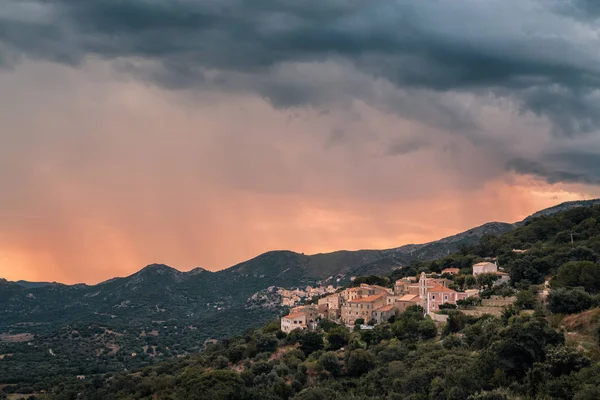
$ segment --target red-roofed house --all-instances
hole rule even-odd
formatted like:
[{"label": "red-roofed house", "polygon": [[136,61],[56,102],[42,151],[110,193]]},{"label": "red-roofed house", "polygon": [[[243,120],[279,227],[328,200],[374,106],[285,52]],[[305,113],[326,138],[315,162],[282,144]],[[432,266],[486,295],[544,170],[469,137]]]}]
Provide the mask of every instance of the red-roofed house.
[{"label": "red-roofed house", "polygon": [[318,313],[318,307],[315,305],[308,305],[306,306],[301,306],[291,309],[290,314],[281,318],[281,330],[288,333],[295,329],[301,329],[303,330],[309,328],[313,329]]},{"label": "red-roofed house", "polygon": [[281,322],[281,330],[286,333],[289,333],[295,329],[300,329],[304,330],[307,326],[306,313],[293,313],[282,317]]},{"label": "red-roofed house", "polygon": [[397,314],[397,309],[392,305],[389,305],[378,308],[372,314],[373,319],[378,323],[387,322],[392,316]]}]

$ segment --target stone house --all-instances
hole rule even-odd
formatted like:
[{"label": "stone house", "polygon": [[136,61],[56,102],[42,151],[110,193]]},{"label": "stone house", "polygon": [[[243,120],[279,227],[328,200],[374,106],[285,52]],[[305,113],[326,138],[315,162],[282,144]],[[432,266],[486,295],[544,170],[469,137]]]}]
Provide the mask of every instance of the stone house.
[{"label": "stone house", "polygon": [[[386,305],[386,306],[376,309],[372,314],[372,319],[374,319],[376,323],[378,323],[387,322],[390,318],[398,313],[398,311],[395,306],[391,305]],[[369,321],[364,320],[367,322]]]},{"label": "stone house", "polygon": [[292,331],[296,329],[300,329],[302,330],[307,329],[308,325],[307,324],[307,319],[306,314],[301,312],[292,313],[282,317],[281,322],[281,330],[286,333],[290,333]]},{"label": "stone house", "polygon": [[318,305],[307,305],[293,308],[288,315],[281,318],[281,330],[288,333],[295,329],[314,329],[319,312]]},{"label": "stone house", "polygon": [[333,320],[338,320],[341,316],[341,309],[343,302],[343,298],[340,293],[337,293],[318,299],[318,312],[320,317]]},{"label": "stone house", "polygon": [[370,321],[373,317],[373,311],[386,305],[386,296],[382,294],[364,297],[358,298],[348,301],[346,305],[342,307],[342,319],[345,324],[351,326],[355,324],[355,320],[362,318],[366,322]]}]

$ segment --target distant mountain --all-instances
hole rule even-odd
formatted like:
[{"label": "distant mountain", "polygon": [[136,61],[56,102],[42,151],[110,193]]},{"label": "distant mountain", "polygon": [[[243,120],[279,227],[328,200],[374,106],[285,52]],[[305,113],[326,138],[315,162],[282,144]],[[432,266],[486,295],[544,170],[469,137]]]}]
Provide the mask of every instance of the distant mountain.
[{"label": "distant mountain", "polygon": [[96,285],[68,285],[40,282],[12,282],[0,281],[0,332],[20,323],[26,323],[41,331],[77,320],[122,322],[131,325],[143,325],[149,320],[186,318],[193,322],[200,322],[231,310],[243,310],[246,302],[254,293],[272,286],[289,288],[319,283],[345,282],[354,275],[382,274],[415,261],[425,261],[435,259],[457,251],[462,246],[475,244],[483,235],[498,235],[507,232],[537,216],[549,215],[576,207],[589,207],[600,203],[600,199],[565,203],[538,212],[518,223],[491,222],[458,234],[425,244],[411,244],[391,249],[379,250],[342,251],[311,255],[306,255],[288,251],[271,251],[221,271],[213,272],[198,268],[188,272],[182,272],[163,264],[152,264],[127,277],[111,279]]},{"label": "distant mountain", "polygon": [[576,207],[587,207],[600,203],[600,199],[565,203],[539,212],[516,224],[492,222],[440,240],[422,244],[411,244],[392,249],[380,250],[339,251],[330,253],[306,255],[288,251],[271,251],[221,271],[212,272],[197,268],[188,272],[182,272],[162,264],[152,264],[127,277],[110,279],[97,285],[68,285],[40,282],[13,282],[0,281],[0,331],[10,329],[14,324],[25,323],[42,331],[76,320],[122,322],[131,325],[143,325],[149,320],[185,317],[194,323],[230,310],[243,310],[246,302],[254,293],[272,286],[295,287],[319,283],[334,283],[339,280],[346,281],[353,275],[382,274],[415,261],[423,261],[435,259],[457,251],[461,246],[475,244],[483,235],[498,235],[512,230],[517,226],[537,216],[548,215]]},{"label": "distant mountain", "polygon": [[48,282],[32,282],[21,280],[15,282],[16,284],[25,288],[37,288],[51,285],[54,283]]},{"label": "distant mountain", "polygon": [[524,219],[521,223],[524,223],[532,219],[543,216],[548,216],[575,208],[580,207],[592,207],[600,204],[600,199],[591,199],[589,200],[585,200],[573,201],[565,202],[555,206],[539,211]]}]

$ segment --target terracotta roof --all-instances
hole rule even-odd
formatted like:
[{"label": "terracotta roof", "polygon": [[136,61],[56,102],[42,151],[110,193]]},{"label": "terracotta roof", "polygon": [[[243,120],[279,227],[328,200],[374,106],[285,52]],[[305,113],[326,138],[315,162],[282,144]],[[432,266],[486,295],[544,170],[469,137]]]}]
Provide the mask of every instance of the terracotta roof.
[{"label": "terracotta roof", "polygon": [[389,305],[387,306],[385,306],[377,309],[374,311],[386,312],[391,310],[395,308],[393,307],[395,306]]},{"label": "terracotta roof", "polygon": [[352,303],[369,302],[373,302],[377,300],[382,298],[384,295],[382,294],[378,294],[380,295],[376,295],[365,297],[357,298],[348,302]]},{"label": "terracotta roof", "polygon": [[442,270],[442,273],[444,273],[444,271],[452,271],[459,272],[459,268],[446,268]]},{"label": "terracotta roof", "polygon": [[390,291],[391,289],[389,288],[377,285],[371,285],[371,288],[382,289],[380,290]]},{"label": "terracotta roof", "polygon": [[508,275],[507,273],[499,271],[496,271],[495,274],[498,275]]},{"label": "terracotta roof", "polygon": [[412,301],[417,300],[419,299],[419,295],[414,295],[408,294],[399,298],[398,301]]},{"label": "terracotta roof", "polygon": [[446,287],[444,287],[440,285],[438,285],[428,291],[430,292],[438,293],[441,292],[450,293],[454,293],[457,292],[453,290]]},{"label": "terracotta roof", "polygon": [[284,316],[283,318],[289,319],[293,319],[304,316],[306,315],[303,313],[295,313]]}]

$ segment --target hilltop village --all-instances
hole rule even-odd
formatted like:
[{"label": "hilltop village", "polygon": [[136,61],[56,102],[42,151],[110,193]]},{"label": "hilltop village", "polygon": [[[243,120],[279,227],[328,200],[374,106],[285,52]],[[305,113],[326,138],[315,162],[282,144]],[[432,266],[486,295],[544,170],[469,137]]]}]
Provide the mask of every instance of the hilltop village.
[{"label": "hilltop village", "polygon": [[[361,283],[359,286],[343,289],[318,299],[316,304],[309,304],[293,307],[288,315],[281,318],[281,331],[288,333],[296,329],[315,329],[318,320],[327,319],[351,327],[359,323],[363,329],[369,329],[379,323],[386,322],[391,318],[405,311],[412,306],[420,306],[433,320],[444,321],[446,316],[436,314],[439,310],[452,307],[465,302],[469,298],[477,298],[479,294],[479,289],[470,289],[463,291],[458,291],[449,287],[453,282],[450,278],[460,273],[458,268],[447,268],[442,270],[440,275],[427,275],[423,272],[416,279],[405,278],[395,281],[393,288],[370,284]],[[508,274],[499,270],[496,262],[481,262],[473,265],[473,275],[475,279],[489,276],[493,286],[508,283],[510,279]],[[506,304],[512,303],[514,299],[503,300],[494,299],[496,303]]]}]

